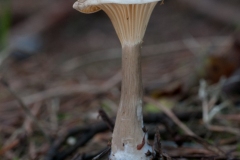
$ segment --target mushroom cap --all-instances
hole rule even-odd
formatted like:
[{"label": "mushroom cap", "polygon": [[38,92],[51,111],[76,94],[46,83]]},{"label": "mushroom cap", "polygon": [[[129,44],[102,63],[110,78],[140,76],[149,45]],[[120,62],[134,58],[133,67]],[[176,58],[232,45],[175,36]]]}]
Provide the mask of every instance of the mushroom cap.
[{"label": "mushroom cap", "polygon": [[153,2],[160,1],[162,0],[76,0],[78,1],[74,3],[73,8],[83,13],[93,13],[101,10],[101,7],[100,9],[99,5],[108,3],[123,4],[141,4]]}]

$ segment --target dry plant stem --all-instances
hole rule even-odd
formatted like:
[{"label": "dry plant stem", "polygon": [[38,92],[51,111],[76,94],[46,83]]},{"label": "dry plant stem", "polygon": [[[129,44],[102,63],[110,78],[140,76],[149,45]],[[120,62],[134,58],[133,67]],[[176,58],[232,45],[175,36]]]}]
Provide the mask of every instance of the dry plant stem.
[{"label": "dry plant stem", "polygon": [[203,145],[205,148],[217,154],[222,156],[226,154],[222,151],[222,150],[217,147],[206,142],[192,131],[183,123],[179,120],[177,116],[169,109],[165,107],[165,106],[153,99],[149,97],[145,97],[144,99],[145,101],[153,104],[159,107],[174,123],[182,129],[185,133],[186,134],[196,141]]},{"label": "dry plant stem", "polygon": [[112,147],[113,154],[119,150],[124,150],[124,145],[130,145],[133,149],[137,150],[137,145],[141,143],[144,135],[143,129],[142,106],[142,90],[141,71],[141,67],[140,44],[128,45],[123,46],[122,57],[122,79],[121,96],[120,105],[117,116],[114,130],[113,134]]},{"label": "dry plant stem", "polygon": [[[113,76],[111,78],[101,85],[90,85],[84,84],[76,85],[68,87],[59,87],[51,89],[50,89],[40,92],[24,97],[19,97],[23,102],[26,105],[30,105],[34,103],[57,97],[67,96],[79,93],[99,94],[102,93],[103,93],[114,87],[115,85],[119,84],[121,80],[121,76],[120,71]],[[0,110],[6,108],[10,109],[14,109],[16,108],[12,108],[17,104],[18,101],[17,100],[13,100],[13,101],[8,102],[5,104],[0,104],[2,107]]]},{"label": "dry plant stem", "polygon": [[206,126],[210,131],[220,132],[224,132],[234,134],[238,136],[240,136],[240,129],[226,126],[223,126],[213,125],[210,124]]},{"label": "dry plant stem", "polygon": [[15,140],[11,142],[11,143],[6,146],[2,147],[0,150],[0,155],[2,156],[3,155],[8,151],[14,148],[18,145],[19,145],[20,141],[19,139],[15,139]]},{"label": "dry plant stem", "polygon": [[178,118],[171,110],[164,106],[162,104],[155,100],[149,97],[145,97],[144,100],[149,103],[151,103],[157,106],[171,119],[172,119],[173,122],[182,129],[185,133],[186,134],[190,136],[196,136],[196,134],[191,130],[183,123],[178,119]]},{"label": "dry plant stem", "polygon": [[112,121],[108,116],[106,112],[102,109],[101,109],[98,111],[99,115],[102,119],[107,125],[109,128],[111,132],[113,132],[114,126],[113,122]]},{"label": "dry plant stem", "polygon": [[7,82],[8,81],[6,81],[3,79],[1,79],[1,82],[8,90],[16,99],[19,102],[20,106],[26,115],[27,116],[32,120],[42,133],[45,137],[47,141],[48,139],[49,144],[51,142],[51,138],[46,132],[43,127],[39,122],[35,116],[33,115],[31,111],[25,104],[22,100],[11,88]]}]

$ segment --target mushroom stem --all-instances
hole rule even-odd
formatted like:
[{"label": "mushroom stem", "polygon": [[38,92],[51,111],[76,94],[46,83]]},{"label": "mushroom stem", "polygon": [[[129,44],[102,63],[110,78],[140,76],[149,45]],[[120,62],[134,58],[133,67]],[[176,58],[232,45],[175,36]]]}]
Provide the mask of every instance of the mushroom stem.
[{"label": "mushroom stem", "polygon": [[120,105],[117,115],[115,126],[113,133],[112,146],[112,151],[110,156],[110,160],[149,160],[153,157],[145,155],[153,150],[147,143],[147,134],[143,132],[142,103],[142,90],[141,67],[141,45],[146,29],[149,20],[152,12],[155,6],[159,0],[78,0],[73,7],[81,12],[87,13],[91,13],[103,10],[108,15],[112,22],[122,46],[122,85]]},{"label": "mushroom stem", "polygon": [[141,143],[144,135],[143,129],[142,106],[142,91],[141,68],[141,44],[135,44],[133,45],[124,45],[122,48],[122,78],[121,97],[119,109],[117,115],[113,136],[112,143],[112,153],[117,152],[120,148],[120,150],[124,150],[124,145],[129,145],[137,150],[137,145]]},{"label": "mushroom stem", "polygon": [[142,103],[142,97],[143,93],[142,89],[141,66],[141,43],[137,43],[139,44],[125,45],[122,46],[122,78],[121,97],[120,104],[115,124],[112,141],[112,151],[110,157],[111,160],[147,160],[150,158],[145,155],[148,151],[152,151],[151,147],[147,143],[147,137],[144,132],[143,129]]}]

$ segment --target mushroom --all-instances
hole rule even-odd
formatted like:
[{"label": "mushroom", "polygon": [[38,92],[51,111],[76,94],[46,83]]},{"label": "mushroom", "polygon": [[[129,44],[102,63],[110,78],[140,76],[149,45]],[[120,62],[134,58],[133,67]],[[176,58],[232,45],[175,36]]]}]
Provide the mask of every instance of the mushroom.
[{"label": "mushroom", "polygon": [[152,158],[145,153],[152,152],[152,148],[147,143],[147,134],[145,133],[142,112],[142,97],[143,93],[142,89],[141,68],[141,45],[150,16],[155,6],[159,0],[79,0],[72,6],[77,10],[84,13],[93,13],[102,10],[109,16],[113,24],[122,46],[122,75],[121,98],[114,129],[112,139],[110,159],[113,160],[149,160]]}]

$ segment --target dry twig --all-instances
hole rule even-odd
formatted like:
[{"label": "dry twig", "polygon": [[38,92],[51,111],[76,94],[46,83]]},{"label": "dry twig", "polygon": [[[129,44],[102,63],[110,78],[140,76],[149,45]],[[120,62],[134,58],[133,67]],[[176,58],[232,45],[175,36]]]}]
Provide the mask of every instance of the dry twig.
[{"label": "dry twig", "polygon": [[196,136],[196,134],[192,131],[184,124],[181,122],[171,110],[165,107],[161,104],[155,100],[149,97],[145,97],[144,100],[149,103],[151,103],[159,107],[169,118],[173,120],[174,124],[175,122],[177,126],[178,125],[187,135],[193,136]]},{"label": "dry twig", "polygon": [[103,109],[101,109],[97,112],[99,112],[99,115],[102,119],[108,126],[111,131],[112,132],[113,132],[114,126],[113,122],[111,120]]},{"label": "dry twig", "polygon": [[9,144],[4,146],[5,147],[2,147],[0,151],[0,155],[3,155],[8,151],[14,148],[18,145],[19,145],[20,141],[19,139],[16,139],[10,143]]},{"label": "dry twig", "polygon": [[159,107],[169,118],[173,120],[173,122],[177,125],[190,137],[196,141],[201,144],[207,149],[219,155],[224,156],[225,156],[225,154],[222,150],[217,147],[210,144],[206,142],[201,138],[198,136],[193,132],[184,124],[180,121],[176,115],[169,109],[165,107],[161,104],[155,100],[151,98],[147,97],[145,97],[144,100],[149,103],[151,103]]},{"label": "dry twig", "polygon": [[[87,93],[96,94],[103,93],[114,87],[116,85],[121,82],[121,76],[120,71],[113,76],[107,81],[101,85],[100,86],[94,85],[76,85],[69,87],[60,87],[52,89],[47,90],[21,98],[22,102],[26,105],[28,105],[41,101],[55,97],[59,97],[72,95],[80,93]],[[16,99],[15,101],[8,102],[4,105],[3,103],[3,106],[12,106],[16,104],[17,103]]]},{"label": "dry twig", "polygon": [[228,127],[224,126],[212,125],[207,125],[207,128],[212,131],[219,132],[226,132],[234,134],[238,136],[240,136],[240,129],[236,128]]},{"label": "dry twig", "polygon": [[0,80],[3,85],[7,88],[9,92],[13,95],[20,105],[20,106],[26,115],[27,116],[30,118],[31,118],[31,119],[40,130],[45,137],[47,141],[48,139],[49,144],[51,142],[51,138],[50,137],[47,133],[43,128],[41,124],[39,123],[37,119],[32,113],[29,108],[25,105],[21,98],[19,98],[17,94],[13,91],[9,85],[6,80],[2,79]]}]

